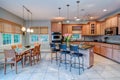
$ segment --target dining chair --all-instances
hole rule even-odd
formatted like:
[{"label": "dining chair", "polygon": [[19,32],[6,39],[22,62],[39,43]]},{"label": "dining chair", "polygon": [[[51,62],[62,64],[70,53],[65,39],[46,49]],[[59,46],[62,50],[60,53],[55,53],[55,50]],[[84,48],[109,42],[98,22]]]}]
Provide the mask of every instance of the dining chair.
[{"label": "dining chair", "polygon": [[14,49],[9,49],[11,50],[4,50],[5,59],[4,66],[4,74],[6,74],[6,66],[7,64],[11,64],[11,68],[12,68],[12,64],[16,65],[15,66],[16,73],[17,75],[17,64],[20,60],[22,64],[22,68],[23,66],[23,61],[22,57],[18,57],[17,58],[16,53]]},{"label": "dining chair", "polygon": [[17,46],[18,48],[22,48],[23,47],[22,44],[18,44]]},{"label": "dining chair", "polygon": [[11,45],[11,49],[16,49],[18,47],[15,45]]}]

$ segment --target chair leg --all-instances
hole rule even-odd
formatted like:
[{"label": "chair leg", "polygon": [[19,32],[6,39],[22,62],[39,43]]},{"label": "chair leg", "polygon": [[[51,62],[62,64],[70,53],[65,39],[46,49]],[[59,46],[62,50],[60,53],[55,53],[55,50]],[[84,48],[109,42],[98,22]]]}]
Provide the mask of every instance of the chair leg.
[{"label": "chair leg", "polygon": [[52,54],[51,52],[51,64],[52,62],[53,52]]},{"label": "chair leg", "polygon": [[22,67],[23,69],[23,58],[21,61]]},{"label": "chair leg", "polygon": [[6,63],[4,63],[4,73],[6,76]]},{"label": "chair leg", "polygon": [[14,64],[11,64],[11,70],[13,65]]},{"label": "chair leg", "polygon": [[15,63],[16,75],[17,73],[17,63]]},{"label": "chair leg", "polygon": [[65,55],[65,67],[67,70],[67,66],[66,57],[66,53]]}]

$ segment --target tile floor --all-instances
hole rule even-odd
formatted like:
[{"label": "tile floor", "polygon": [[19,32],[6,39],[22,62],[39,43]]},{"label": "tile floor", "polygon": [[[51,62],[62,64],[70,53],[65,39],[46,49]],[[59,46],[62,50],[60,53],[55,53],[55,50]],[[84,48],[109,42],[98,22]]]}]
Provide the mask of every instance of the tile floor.
[{"label": "tile floor", "polygon": [[23,69],[19,63],[18,70],[18,74],[15,74],[15,72],[13,68],[12,71],[9,65],[7,68],[7,73],[5,76],[3,72],[3,67],[1,64],[0,69],[0,80],[120,80],[120,64],[114,62],[110,60],[95,54],[95,58],[94,63],[95,63],[93,67],[84,71],[81,75],[78,75],[78,70],[73,68],[71,73],[68,68],[67,71],[64,66],[65,65],[61,65],[61,67],[57,67],[59,66],[55,64],[57,63],[53,61],[53,62],[51,65],[50,58],[50,53],[42,53],[42,60],[37,64],[32,66],[26,65],[25,66]]}]

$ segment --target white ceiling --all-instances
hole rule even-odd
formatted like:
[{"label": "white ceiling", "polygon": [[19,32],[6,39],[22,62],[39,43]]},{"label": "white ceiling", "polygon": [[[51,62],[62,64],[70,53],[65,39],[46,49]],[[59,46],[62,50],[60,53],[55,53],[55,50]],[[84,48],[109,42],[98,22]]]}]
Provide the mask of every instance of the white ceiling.
[{"label": "white ceiling", "polygon": [[[11,12],[16,15],[21,17],[22,19],[22,8],[23,10],[22,5],[25,5],[33,14],[33,20],[48,20],[53,19],[53,18],[58,16],[58,7],[59,7],[63,8],[61,10],[61,15],[64,17],[66,17],[66,11],[67,9],[66,4],[70,4],[70,18],[72,19],[77,15],[76,11],[77,13],[77,6],[76,1],[78,0],[0,0],[0,7],[1,7]],[[99,18],[103,16],[108,14],[109,13],[114,12],[116,10],[120,8],[120,0],[80,0],[80,17],[81,17],[85,16],[89,14],[91,16],[96,17],[94,18]],[[105,12],[101,11],[104,9],[106,9],[109,11]],[[81,11],[81,9],[86,9],[83,11]]]}]

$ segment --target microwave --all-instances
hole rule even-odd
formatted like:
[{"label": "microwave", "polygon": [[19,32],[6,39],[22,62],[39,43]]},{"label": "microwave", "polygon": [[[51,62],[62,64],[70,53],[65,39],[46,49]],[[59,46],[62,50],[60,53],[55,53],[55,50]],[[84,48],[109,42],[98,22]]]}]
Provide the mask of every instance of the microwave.
[{"label": "microwave", "polygon": [[52,35],[52,40],[61,40],[62,38],[62,36],[60,35]]},{"label": "microwave", "polygon": [[105,35],[118,35],[118,27],[112,27],[110,28],[106,28],[105,31]]}]

